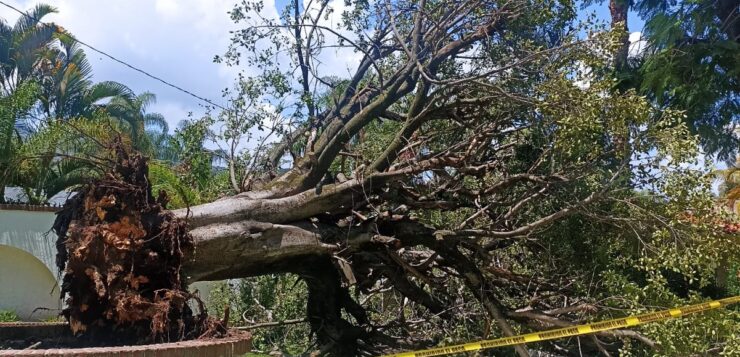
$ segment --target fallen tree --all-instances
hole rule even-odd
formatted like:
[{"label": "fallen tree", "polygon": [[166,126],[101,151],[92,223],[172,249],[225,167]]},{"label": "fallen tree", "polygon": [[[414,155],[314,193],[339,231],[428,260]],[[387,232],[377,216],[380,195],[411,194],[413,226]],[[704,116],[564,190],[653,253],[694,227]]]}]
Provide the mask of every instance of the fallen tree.
[{"label": "fallen tree", "polygon": [[[235,7],[231,18],[248,25],[234,34],[233,45],[223,60],[236,65],[241,59],[264,69],[261,76],[241,80],[231,108],[223,113],[231,185],[237,195],[173,211],[176,222],[185,222],[193,246],[182,259],[182,275],[191,281],[238,278],[277,273],[295,273],[308,284],[307,319],[316,338],[318,352],[342,357],[429,345],[435,342],[416,338],[406,318],[408,304],[429,313],[426,324],[440,323],[432,317],[454,316],[464,295],[473,297],[489,322],[487,329],[511,335],[520,329],[562,325],[600,309],[585,306],[591,289],[581,287],[587,272],[555,273],[568,255],[554,258],[558,235],[547,235],[577,220],[590,220],[614,227],[603,240],[573,231],[560,243],[575,252],[588,245],[610,260],[631,251],[632,242],[639,246],[636,257],[654,257],[647,271],[664,269],[661,252],[689,247],[719,256],[716,237],[678,219],[687,208],[697,215],[707,213],[707,194],[693,194],[703,182],[682,163],[693,159],[697,146],[680,121],[680,113],[655,110],[645,98],[614,90],[610,75],[610,52],[620,48],[621,34],[600,33],[584,41],[563,25],[572,21],[572,8],[556,2],[472,1],[455,2],[404,2],[354,3],[341,32],[323,23],[330,4],[321,1],[304,9],[294,1],[280,21],[259,15],[262,6],[247,2]],[[362,58],[348,80],[335,80],[318,74],[320,51],[332,45],[351,49]],[[390,290],[404,297],[397,318],[379,325],[358,296],[372,297]],[[239,138],[255,126],[265,127],[281,139],[270,146],[262,140],[247,162],[240,161]],[[277,120],[287,109],[267,111],[257,106],[267,97],[295,99],[297,120]],[[593,337],[582,347],[608,355],[622,346]],[[619,331],[602,338],[633,338],[651,348],[656,342],[634,331]],[[687,273],[696,265],[712,270],[707,255],[676,269]],[[642,197],[634,192],[634,187],[655,189]],[[528,356],[525,347],[515,347],[517,355]],[[277,170],[289,156],[289,170]],[[275,59],[288,43],[287,57]],[[657,232],[671,239],[651,240]],[[573,349],[567,345],[553,345],[555,349]]]}]

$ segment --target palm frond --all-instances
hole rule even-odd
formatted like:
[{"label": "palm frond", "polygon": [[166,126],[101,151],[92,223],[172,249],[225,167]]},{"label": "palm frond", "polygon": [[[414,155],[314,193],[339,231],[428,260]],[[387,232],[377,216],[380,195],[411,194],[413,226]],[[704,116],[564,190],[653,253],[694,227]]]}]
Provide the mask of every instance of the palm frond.
[{"label": "palm frond", "polygon": [[8,24],[6,20],[2,18],[0,18],[0,34],[9,33],[13,30],[12,29]]},{"label": "palm frond", "polygon": [[12,43],[12,29],[5,20],[0,18],[0,75],[5,75],[6,69],[10,68],[10,57],[11,49],[13,48]]},{"label": "palm frond", "polygon": [[114,97],[120,97],[124,99],[132,99],[134,95],[133,91],[125,85],[114,81],[105,81],[94,84],[86,94],[87,100],[92,104],[101,100]]},{"label": "palm frond", "polygon": [[167,122],[162,114],[156,113],[148,113],[143,116],[143,122],[147,128],[154,128],[159,129],[162,133],[166,133],[170,130]]},{"label": "palm frond", "polygon": [[56,8],[50,5],[46,4],[38,4],[31,10],[26,12],[26,16],[20,16],[16,22],[14,26],[14,32],[18,33],[22,33],[30,30],[36,27],[43,18],[47,15],[58,12]]},{"label": "palm frond", "polygon": [[75,158],[64,158],[55,162],[52,169],[48,170],[48,174],[43,183],[43,191],[48,198],[64,190],[89,182],[90,179],[100,174],[100,169],[88,161],[73,159]]},{"label": "palm frond", "polygon": [[146,110],[149,106],[155,104],[156,102],[156,95],[150,92],[143,92],[136,97],[136,101],[138,106],[141,110],[142,112]]},{"label": "palm frond", "polygon": [[19,77],[24,78],[29,76],[33,71],[38,60],[43,52],[50,43],[52,43],[55,37],[56,29],[51,26],[44,26],[42,27],[34,28],[28,31],[16,35],[16,38],[13,42],[14,49],[11,57],[12,63],[17,69]]}]

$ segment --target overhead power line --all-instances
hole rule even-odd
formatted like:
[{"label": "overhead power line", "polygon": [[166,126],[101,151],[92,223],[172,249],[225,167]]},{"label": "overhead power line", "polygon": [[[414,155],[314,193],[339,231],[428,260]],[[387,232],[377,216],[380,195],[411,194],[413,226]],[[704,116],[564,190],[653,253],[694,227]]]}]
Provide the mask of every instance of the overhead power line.
[{"label": "overhead power line", "polygon": [[[95,47],[80,40],[71,34],[70,33],[66,33],[71,39],[95,52],[146,76],[197,99],[218,108],[229,111],[228,109],[204,97],[198,95],[190,91],[163,79],[146,71],[136,67],[105,52],[96,48]],[[0,1],[0,5],[3,5],[11,9],[28,18],[33,20],[42,25],[52,27],[53,25],[43,22],[39,19],[3,1]]]}]

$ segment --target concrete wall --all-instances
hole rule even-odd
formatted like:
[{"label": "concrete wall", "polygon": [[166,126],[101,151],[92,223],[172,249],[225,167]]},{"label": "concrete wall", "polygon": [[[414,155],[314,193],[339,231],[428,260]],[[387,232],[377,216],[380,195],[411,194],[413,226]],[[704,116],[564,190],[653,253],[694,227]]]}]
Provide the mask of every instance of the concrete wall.
[{"label": "concrete wall", "polygon": [[55,212],[43,211],[9,210],[0,209],[0,244],[15,247],[30,253],[41,261],[56,275],[55,258],[56,254],[56,250],[55,246],[56,236],[51,230],[55,217]]},{"label": "concrete wall", "polygon": [[55,258],[56,250],[54,244],[56,237],[53,233],[49,232],[55,216],[53,212],[16,210],[0,210],[0,310],[12,310],[24,321],[37,321],[57,316],[61,307],[58,284],[56,277]]},{"label": "concrete wall", "polygon": [[61,308],[61,301],[59,297],[59,289],[55,277],[42,262],[29,253],[17,248],[4,245],[0,245],[0,310],[14,311],[22,321],[40,321],[57,316]]}]

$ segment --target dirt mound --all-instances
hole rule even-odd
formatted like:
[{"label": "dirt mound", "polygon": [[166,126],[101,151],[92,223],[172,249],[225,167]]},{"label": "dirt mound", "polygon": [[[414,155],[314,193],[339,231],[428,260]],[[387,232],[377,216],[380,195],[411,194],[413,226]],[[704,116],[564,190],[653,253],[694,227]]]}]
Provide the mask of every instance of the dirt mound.
[{"label": "dirt mound", "polygon": [[[94,345],[112,345],[177,341],[222,333],[226,330],[216,322],[208,318],[199,299],[188,292],[184,277],[180,273],[185,253],[194,247],[185,222],[174,217],[166,208],[167,199],[162,191],[156,199],[152,194],[147,177],[148,170],[145,158],[137,154],[130,154],[118,144],[115,150],[117,158],[114,170],[104,178],[90,183],[81,188],[75,197],[69,200],[58,214],[53,228],[57,235],[57,265],[64,273],[61,295],[67,298],[67,307],[62,314],[69,322],[73,332],[79,338],[88,340]],[[196,301],[201,310],[196,316],[189,306],[188,301]]]}]

